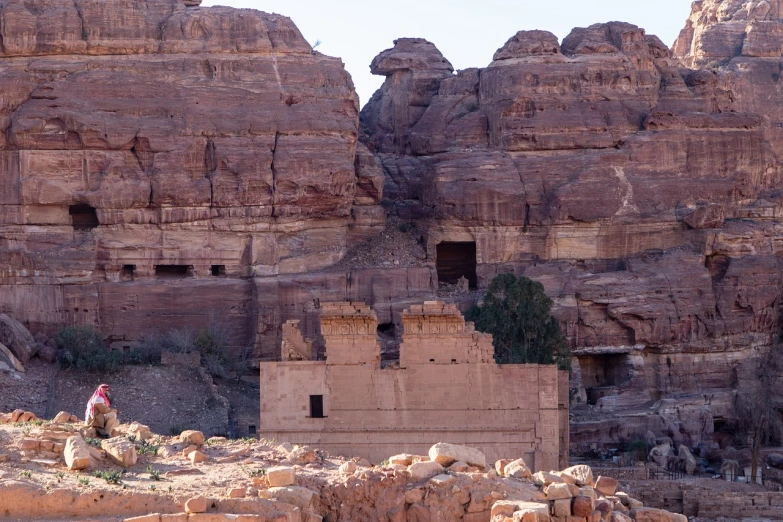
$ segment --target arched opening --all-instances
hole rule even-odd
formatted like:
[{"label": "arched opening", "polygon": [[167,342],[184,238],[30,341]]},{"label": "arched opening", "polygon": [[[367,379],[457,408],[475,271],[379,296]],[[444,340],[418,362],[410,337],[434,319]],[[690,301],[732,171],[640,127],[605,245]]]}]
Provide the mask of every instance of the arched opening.
[{"label": "arched opening", "polygon": [[469,289],[477,289],[477,274],[476,269],[477,265],[476,242],[443,242],[437,245],[436,250],[437,255],[436,262],[439,283],[443,283],[456,285],[462,277],[468,280]]},{"label": "arched opening", "polygon": [[72,220],[72,225],[74,230],[92,230],[100,225],[95,208],[89,205],[83,204],[69,206],[69,214]]}]

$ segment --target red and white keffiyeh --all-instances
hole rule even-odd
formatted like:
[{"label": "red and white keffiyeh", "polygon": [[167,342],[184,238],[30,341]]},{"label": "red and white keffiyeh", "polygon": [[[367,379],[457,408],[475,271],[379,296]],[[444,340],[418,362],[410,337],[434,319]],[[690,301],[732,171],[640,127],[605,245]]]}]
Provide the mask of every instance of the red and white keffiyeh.
[{"label": "red and white keffiyeh", "polygon": [[95,391],[92,396],[88,402],[87,407],[85,414],[85,419],[91,419],[95,417],[95,403],[104,403],[108,407],[110,407],[110,402],[106,394],[105,390],[108,390],[109,386],[106,384],[101,384]]}]

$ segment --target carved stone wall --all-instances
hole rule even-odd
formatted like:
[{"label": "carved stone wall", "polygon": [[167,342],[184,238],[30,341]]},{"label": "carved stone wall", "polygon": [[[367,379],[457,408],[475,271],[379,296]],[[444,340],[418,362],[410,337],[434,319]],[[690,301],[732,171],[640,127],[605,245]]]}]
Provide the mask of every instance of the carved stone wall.
[{"label": "carved stone wall", "polygon": [[404,337],[400,347],[400,364],[403,368],[413,364],[433,363],[442,364],[485,363],[494,362],[494,351],[491,335],[475,331],[473,323],[466,322],[456,306],[439,301],[427,301],[422,305],[414,305],[402,314]]},{"label": "carved stone wall", "polygon": [[281,359],[285,361],[303,361],[312,359],[312,350],[313,340],[304,338],[299,328],[300,320],[288,320],[282,327]]},{"label": "carved stone wall", "polygon": [[[546,470],[564,467],[567,463],[568,433],[568,375],[553,366],[531,365],[499,365],[494,363],[491,335],[476,333],[452,305],[436,302],[413,306],[402,314],[405,327],[401,349],[401,367],[381,369],[376,314],[363,302],[321,304],[321,329],[326,345],[327,361],[261,362],[261,435],[295,443],[313,444],[335,454],[363,456],[377,463],[400,451],[423,455],[433,443],[441,441],[468,445],[482,450],[490,461],[508,454],[521,455],[533,468]],[[314,396],[321,396],[324,417],[319,417],[310,409]]]}]

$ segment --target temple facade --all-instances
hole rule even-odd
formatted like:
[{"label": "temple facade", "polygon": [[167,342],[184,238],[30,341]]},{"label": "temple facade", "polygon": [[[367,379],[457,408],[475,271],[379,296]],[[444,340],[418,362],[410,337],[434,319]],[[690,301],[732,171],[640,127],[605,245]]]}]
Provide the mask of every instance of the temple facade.
[{"label": "temple facade", "polygon": [[284,441],[315,446],[333,454],[364,457],[377,464],[395,453],[425,454],[436,441],[463,444],[482,450],[490,461],[511,455],[522,457],[535,470],[560,469],[567,465],[568,437],[568,374],[551,365],[496,365],[491,335],[475,330],[454,306],[431,300],[402,313],[403,329],[399,364],[381,368],[377,314],[363,302],[322,303],[320,321],[326,348],[326,360],[312,360],[307,354],[308,345],[294,324],[285,326],[283,361],[260,364],[261,396],[260,436]]}]

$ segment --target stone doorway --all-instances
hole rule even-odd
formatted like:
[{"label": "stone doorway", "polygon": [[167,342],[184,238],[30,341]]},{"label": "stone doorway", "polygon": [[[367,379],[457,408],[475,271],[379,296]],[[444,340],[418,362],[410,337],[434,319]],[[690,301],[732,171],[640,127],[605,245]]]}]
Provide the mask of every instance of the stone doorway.
[{"label": "stone doorway", "polygon": [[468,281],[470,289],[477,289],[477,251],[475,242],[442,242],[437,245],[436,250],[436,266],[439,283],[453,284],[457,284],[461,277],[465,277]]}]

